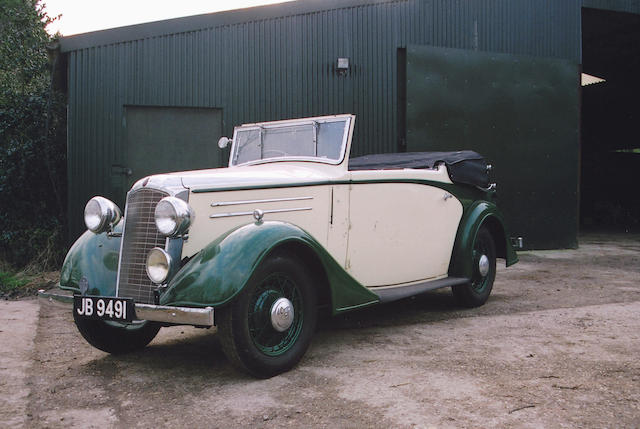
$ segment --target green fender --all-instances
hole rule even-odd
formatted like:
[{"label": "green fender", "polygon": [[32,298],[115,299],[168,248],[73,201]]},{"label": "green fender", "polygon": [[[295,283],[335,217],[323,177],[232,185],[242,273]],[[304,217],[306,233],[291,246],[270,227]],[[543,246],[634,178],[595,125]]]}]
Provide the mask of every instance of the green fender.
[{"label": "green fender", "polygon": [[268,254],[278,247],[293,244],[305,246],[314,253],[324,269],[330,290],[331,304],[334,313],[378,303],[378,297],[360,284],[347,273],[343,269],[309,233],[294,225],[278,221],[269,221],[249,224],[236,228],[222,235],[203,249],[180,270],[170,282],[167,289],[160,298],[160,304],[165,305],[203,307],[207,306],[216,307],[224,306],[242,291],[254,271]]},{"label": "green fender", "polygon": [[[115,296],[117,273],[121,237],[109,237],[107,233],[97,234],[87,230],[73,245],[67,254],[61,270],[60,288],[80,293],[80,285],[82,278],[86,279],[88,287],[87,294],[102,296]],[[122,221],[113,230],[117,233],[122,233]]]},{"label": "green fender", "polygon": [[471,278],[473,273],[472,258],[472,251],[477,232],[482,225],[486,225],[490,230],[496,242],[496,246],[497,256],[506,259],[506,266],[510,266],[518,262],[518,258],[509,241],[509,238],[502,213],[494,203],[486,201],[477,201],[467,208],[460,222],[457,233],[449,269],[449,276]]}]

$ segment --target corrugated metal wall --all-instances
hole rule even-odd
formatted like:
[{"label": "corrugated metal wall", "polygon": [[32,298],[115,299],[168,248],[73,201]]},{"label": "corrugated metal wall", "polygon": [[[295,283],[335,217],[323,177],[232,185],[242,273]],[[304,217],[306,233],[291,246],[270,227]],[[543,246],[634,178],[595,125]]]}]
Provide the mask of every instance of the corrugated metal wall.
[{"label": "corrugated metal wall", "polygon": [[[96,194],[103,194],[115,199],[111,164],[126,164],[122,120],[125,105],[147,105],[223,108],[223,130],[229,136],[235,124],[249,122],[338,113],[355,113],[357,117],[353,155],[397,151],[397,49],[409,45],[428,45],[570,59],[580,63],[580,11],[582,0],[418,0],[370,2],[344,0],[344,8],[296,13],[297,3],[281,4],[282,17],[263,19],[257,17],[246,22],[95,46],[79,47],[77,37],[68,53],[68,76],[69,106],[68,111],[69,197],[70,230],[73,237],[82,231],[81,212],[87,199]],[[335,70],[338,56],[350,58],[350,70],[342,76]],[[321,10],[323,1],[302,2],[302,6],[316,3]],[[219,136],[211,136],[213,145]]]}]

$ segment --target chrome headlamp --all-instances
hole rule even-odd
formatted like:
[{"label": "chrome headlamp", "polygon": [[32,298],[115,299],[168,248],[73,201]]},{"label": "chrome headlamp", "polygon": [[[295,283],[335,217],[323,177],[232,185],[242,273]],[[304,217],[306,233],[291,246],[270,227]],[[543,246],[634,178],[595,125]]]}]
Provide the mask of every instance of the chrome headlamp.
[{"label": "chrome headlamp", "polygon": [[111,201],[103,197],[96,196],[88,201],[85,207],[84,216],[85,223],[88,229],[97,234],[99,234],[111,230],[114,226],[118,224],[122,216],[121,212],[117,205]]},{"label": "chrome headlamp", "polygon": [[164,197],[157,205],[155,209],[155,223],[158,230],[161,234],[171,237],[177,237],[185,233],[194,219],[194,213],[190,206],[184,201],[175,197]]},{"label": "chrome headlamp", "polygon": [[155,247],[148,253],[146,263],[146,272],[151,281],[157,284],[161,284],[168,278],[171,267],[171,257],[166,251],[158,247]]}]

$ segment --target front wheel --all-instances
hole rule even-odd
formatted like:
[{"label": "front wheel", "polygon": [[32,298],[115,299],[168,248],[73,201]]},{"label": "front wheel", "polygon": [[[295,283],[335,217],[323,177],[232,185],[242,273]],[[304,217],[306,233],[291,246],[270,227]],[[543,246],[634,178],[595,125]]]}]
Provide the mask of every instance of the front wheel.
[{"label": "front wheel", "polygon": [[460,304],[469,307],[477,307],[483,305],[488,299],[492,289],[496,273],[496,250],[493,238],[489,230],[484,225],[479,229],[475,239],[472,254],[473,273],[470,283],[452,287],[453,295]]},{"label": "front wheel", "polygon": [[303,356],[311,341],[317,322],[316,293],[313,281],[304,268],[304,264],[296,257],[285,254],[277,254],[269,257],[257,268],[241,294],[229,305],[220,309],[218,313],[218,330],[223,351],[234,366],[257,377],[268,378],[291,369]]},{"label": "front wheel", "polygon": [[161,326],[158,323],[146,321],[129,324],[122,324],[118,322],[112,322],[83,318],[76,315],[74,310],[74,321],[79,331],[88,343],[97,348],[105,352],[113,354],[121,354],[135,351],[144,348],[157,334]]}]

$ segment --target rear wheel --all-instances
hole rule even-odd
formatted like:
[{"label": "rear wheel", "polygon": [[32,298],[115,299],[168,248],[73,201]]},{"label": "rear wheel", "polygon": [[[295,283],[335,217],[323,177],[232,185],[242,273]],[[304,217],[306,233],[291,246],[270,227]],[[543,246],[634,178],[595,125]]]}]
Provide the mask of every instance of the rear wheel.
[{"label": "rear wheel", "polygon": [[460,304],[469,307],[476,307],[484,304],[488,299],[492,289],[496,273],[496,252],[495,243],[489,230],[483,225],[478,231],[475,239],[472,254],[473,273],[470,283],[452,287],[453,295]]},{"label": "rear wheel", "polygon": [[74,321],[79,331],[88,343],[97,348],[105,352],[113,354],[121,354],[135,351],[144,348],[157,334],[161,326],[157,323],[153,322],[145,321],[129,324],[124,324],[117,322],[110,322],[79,317],[74,310]]},{"label": "rear wheel", "polygon": [[304,269],[304,264],[296,257],[284,253],[268,257],[255,271],[242,293],[229,305],[219,310],[218,326],[220,339],[223,350],[234,366],[257,377],[267,378],[286,371],[293,367],[302,357],[310,344],[317,322],[316,293],[313,282]]}]

